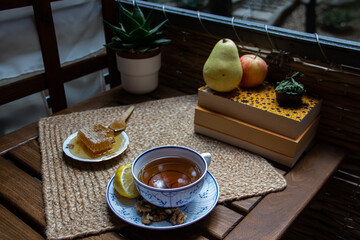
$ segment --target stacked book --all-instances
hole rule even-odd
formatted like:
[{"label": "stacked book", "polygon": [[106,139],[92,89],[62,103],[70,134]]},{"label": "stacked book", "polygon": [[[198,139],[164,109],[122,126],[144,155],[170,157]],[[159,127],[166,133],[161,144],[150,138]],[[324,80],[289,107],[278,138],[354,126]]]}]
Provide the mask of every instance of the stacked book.
[{"label": "stacked book", "polygon": [[195,132],[214,138],[259,154],[266,158],[287,166],[291,168],[310,145],[315,136],[319,120],[319,116],[322,100],[305,94],[302,99],[302,104],[296,108],[284,107],[280,106],[277,102],[274,88],[271,84],[263,83],[263,85],[255,89],[248,89],[240,88],[228,93],[220,93],[212,90],[206,86],[202,87],[198,89],[198,105],[195,110],[195,117],[194,124]]}]

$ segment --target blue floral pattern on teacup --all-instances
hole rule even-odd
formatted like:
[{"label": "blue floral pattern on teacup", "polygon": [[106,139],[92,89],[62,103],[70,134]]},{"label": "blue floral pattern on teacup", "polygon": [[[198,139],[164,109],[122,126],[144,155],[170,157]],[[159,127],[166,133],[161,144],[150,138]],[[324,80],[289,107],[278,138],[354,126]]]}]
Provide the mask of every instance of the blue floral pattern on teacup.
[{"label": "blue floral pattern on teacup", "polygon": [[200,191],[203,185],[204,181],[205,180],[201,181],[200,181],[195,185],[185,190],[181,189],[178,190],[180,191],[176,191],[168,192],[159,192],[153,191],[153,190],[136,183],[136,185],[138,189],[141,196],[148,201],[160,207],[165,207],[182,206],[187,204],[195,198],[195,197]]},{"label": "blue floral pattern on teacup", "polygon": [[[201,219],[207,215],[216,205],[219,197],[219,190],[218,185],[214,177],[208,171],[201,187],[199,187],[199,191],[194,191],[195,196],[193,200],[189,203],[180,207],[187,217],[185,223],[178,225],[173,225],[168,221],[155,222],[150,225],[145,225],[141,223],[141,216],[137,213],[136,209],[135,204],[138,199],[130,199],[123,197],[116,193],[113,186],[113,182],[114,176],[110,181],[108,185],[106,195],[108,204],[112,211],[119,217],[123,220],[129,223],[140,227],[152,229],[171,229],[186,226],[195,222]],[[140,196],[139,199],[143,199]]]}]

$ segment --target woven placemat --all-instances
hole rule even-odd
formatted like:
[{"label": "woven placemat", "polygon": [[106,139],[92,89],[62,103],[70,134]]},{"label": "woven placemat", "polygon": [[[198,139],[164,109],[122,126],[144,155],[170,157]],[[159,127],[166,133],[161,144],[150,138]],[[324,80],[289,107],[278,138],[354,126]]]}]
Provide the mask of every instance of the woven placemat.
[{"label": "woven placemat", "polygon": [[126,132],[131,140],[127,150],[120,156],[108,161],[97,163],[88,163],[76,161],[65,157],[62,151],[62,145],[65,139],[72,133],[77,131],[81,126],[99,124],[108,125],[125,111],[128,106],[122,106],[56,116],[40,119],[39,124],[39,135],[42,158],[43,192],[46,220],[46,234],[49,239],[58,239],[71,238],[116,229],[120,226],[121,221],[112,213],[107,204],[105,195],[107,184],[115,172],[121,165],[131,163],[142,152],[150,148],[163,145],[179,145],[188,147],[200,152],[209,152],[213,155],[209,170],[217,180],[220,188],[220,202],[244,198],[281,190],[286,187],[286,180],[266,160],[259,156],[229,145],[198,134],[194,133],[194,112],[197,101],[197,95],[186,96],[147,102],[135,105],[135,110],[127,122]]}]

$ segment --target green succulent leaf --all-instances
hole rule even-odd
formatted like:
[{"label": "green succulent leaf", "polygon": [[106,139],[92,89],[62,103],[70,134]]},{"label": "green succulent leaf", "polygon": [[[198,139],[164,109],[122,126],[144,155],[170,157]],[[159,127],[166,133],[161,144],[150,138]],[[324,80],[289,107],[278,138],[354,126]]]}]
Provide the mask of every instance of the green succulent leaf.
[{"label": "green succulent leaf", "polygon": [[142,48],[137,48],[136,51],[140,53],[144,53],[149,51],[151,49],[148,47],[140,47]]},{"label": "green succulent leaf", "polygon": [[124,47],[123,44],[122,44],[115,42],[111,42],[107,44],[105,44],[105,47],[108,47],[116,51],[125,51],[128,49]]},{"label": "green succulent leaf", "polygon": [[167,18],[166,20],[161,23],[154,28],[149,31],[149,34],[155,34],[160,31],[160,30],[163,26],[168,20]]},{"label": "green succulent leaf", "polygon": [[150,10],[150,12],[146,18],[141,10],[135,1],[134,7],[131,12],[123,7],[119,1],[117,1],[118,5],[119,13],[121,20],[121,26],[115,26],[106,21],[104,21],[106,25],[112,30],[115,36],[112,39],[111,43],[105,44],[105,46],[113,49],[116,51],[124,51],[133,53],[136,52],[147,52],[156,49],[161,45],[167,44],[171,41],[167,39],[161,39],[161,35],[163,32],[161,29],[167,21],[167,19],[152,29],[151,28],[152,16],[153,10]]},{"label": "green succulent leaf", "polygon": [[121,45],[127,48],[132,48],[136,47],[136,44],[134,43],[124,43]]},{"label": "green succulent leaf", "polygon": [[158,39],[153,42],[155,45],[161,46],[160,45],[168,44],[168,43],[172,41],[168,39]]},{"label": "green succulent leaf", "polygon": [[117,5],[117,6],[121,12],[122,11],[123,11],[130,16],[132,16],[132,12],[131,12],[125,8],[121,5],[120,1],[116,1]]},{"label": "green succulent leaf", "polygon": [[150,30],[152,20],[152,16],[153,10],[151,10],[144,23],[142,27],[145,29]]},{"label": "green succulent leaf", "polygon": [[141,25],[143,25],[145,22],[145,18],[143,12],[141,10],[138,6],[135,0],[135,4],[134,7],[132,11],[132,15],[135,20]]},{"label": "green succulent leaf", "polygon": [[164,32],[160,31],[160,28],[165,24],[167,20],[163,22],[151,30],[147,32],[149,33],[145,36],[145,37],[147,41],[153,41],[158,38],[160,37],[160,35]]},{"label": "green succulent leaf", "polygon": [[119,3],[118,4],[120,12],[120,16],[123,28],[124,28],[127,33],[129,33],[135,29],[141,27],[142,23],[141,25],[135,18],[134,20],[132,13],[127,10]]},{"label": "green succulent leaf", "polygon": [[138,28],[132,31],[129,35],[129,40],[131,41],[138,42],[142,40],[142,38],[143,38],[147,37],[148,33],[149,32],[145,29],[141,27],[139,28]]},{"label": "green succulent leaf", "polygon": [[142,46],[137,46],[131,49],[135,50],[134,51],[134,52],[141,53],[147,52],[151,49],[150,48],[149,46],[144,46],[140,45]]},{"label": "green succulent leaf", "polygon": [[129,38],[129,34],[127,34],[124,30],[119,27],[113,25],[108,22],[109,21],[104,20],[105,24],[113,31],[113,33],[121,39],[127,39]]},{"label": "green succulent leaf", "polygon": [[297,77],[304,77],[304,74],[297,72],[294,73],[294,74],[289,77],[288,75],[285,79],[285,80],[282,81],[277,83],[277,85],[275,89],[276,92],[283,93],[293,93],[300,94],[305,92],[305,89],[303,84],[298,83],[295,79]]},{"label": "green succulent leaf", "polygon": [[114,42],[118,44],[122,44],[123,42],[124,41],[120,38],[116,36],[112,38],[112,42]]},{"label": "green succulent leaf", "polygon": [[163,31],[159,31],[155,33],[156,37],[158,37],[163,34]]}]

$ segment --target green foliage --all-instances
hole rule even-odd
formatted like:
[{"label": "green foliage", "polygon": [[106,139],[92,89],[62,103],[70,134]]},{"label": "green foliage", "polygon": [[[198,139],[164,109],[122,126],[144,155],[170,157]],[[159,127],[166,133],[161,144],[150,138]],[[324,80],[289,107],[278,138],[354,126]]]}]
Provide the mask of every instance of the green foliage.
[{"label": "green foliage", "polygon": [[105,20],[105,24],[112,30],[115,35],[110,43],[104,45],[116,51],[125,52],[129,52],[133,53],[137,52],[141,53],[156,50],[160,45],[166,44],[170,42],[170,40],[160,38],[163,32],[161,29],[167,21],[167,19],[155,27],[151,29],[152,13],[151,11],[146,18],[143,13],[135,1],[132,11],[129,11],[122,6],[120,2],[117,1],[121,22],[121,26],[115,26],[106,21]]},{"label": "green foliage", "polygon": [[340,28],[346,25],[347,23],[351,21],[351,17],[350,16],[349,11],[340,9],[338,8],[330,8],[322,13],[322,24],[329,27]]},{"label": "green foliage", "polygon": [[275,91],[279,93],[296,94],[301,94],[305,92],[304,86],[296,81],[295,80],[296,77],[304,77],[304,74],[297,72],[295,73],[289,77],[290,76],[286,76],[285,80],[282,81],[277,83],[277,85],[275,89]]}]

